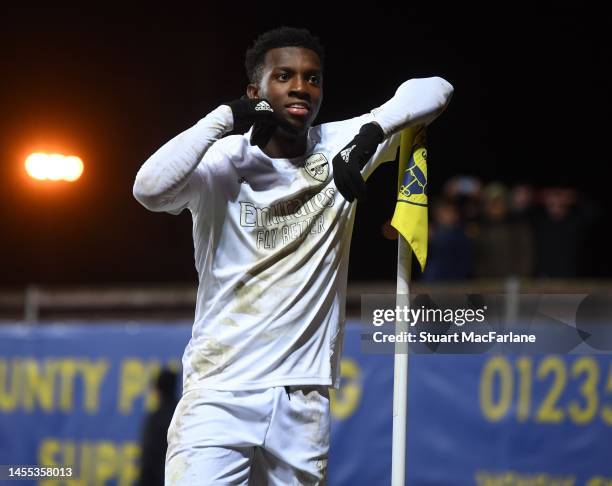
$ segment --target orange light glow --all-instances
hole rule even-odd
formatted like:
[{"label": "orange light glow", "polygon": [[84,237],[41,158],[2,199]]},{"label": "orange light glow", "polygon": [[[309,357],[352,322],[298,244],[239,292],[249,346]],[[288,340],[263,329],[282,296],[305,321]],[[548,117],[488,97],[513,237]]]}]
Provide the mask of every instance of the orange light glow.
[{"label": "orange light glow", "polygon": [[25,165],[26,171],[30,177],[39,180],[65,181],[72,182],[78,179],[83,172],[84,166],[82,160],[76,156],[68,156],[61,154],[32,153],[26,158]]}]

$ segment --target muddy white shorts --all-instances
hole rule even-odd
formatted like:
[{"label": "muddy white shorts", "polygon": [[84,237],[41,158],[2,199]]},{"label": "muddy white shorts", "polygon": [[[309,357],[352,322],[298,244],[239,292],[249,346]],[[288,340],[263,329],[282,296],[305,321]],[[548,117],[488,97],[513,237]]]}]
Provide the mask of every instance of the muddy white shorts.
[{"label": "muddy white shorts", "polygon": [[244,485],[318,485],[326,483],[330,428],[330,407],[328,386],[282,386],[259,390],[241,391],[223,391],[206,389],[190,390],[183,395],[178,404],[168,431],[168,445],[165,470],[165,486]]}]

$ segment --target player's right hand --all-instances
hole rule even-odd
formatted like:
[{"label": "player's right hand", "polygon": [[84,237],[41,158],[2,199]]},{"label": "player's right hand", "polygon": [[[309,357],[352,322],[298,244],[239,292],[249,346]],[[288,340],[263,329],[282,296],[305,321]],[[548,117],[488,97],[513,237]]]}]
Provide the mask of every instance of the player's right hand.
[{"label": "player's right hand", "polygon": [[237,131],[245,131],[254,125],[250,141],[251,145],[256,145],[263,149],[279,126],[283,126],[289,133],[296,131],[291,125],[276,114],[267,100],[263,98],[248,98],[245,94],[239,99],[225,104],[231,108],[233,117],[234,125],[233,129]]}]

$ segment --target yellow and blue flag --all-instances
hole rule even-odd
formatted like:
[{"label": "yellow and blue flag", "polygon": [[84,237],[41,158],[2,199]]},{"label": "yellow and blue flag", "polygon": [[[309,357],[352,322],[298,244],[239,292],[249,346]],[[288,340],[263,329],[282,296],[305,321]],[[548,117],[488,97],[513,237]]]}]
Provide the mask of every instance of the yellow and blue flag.
[{"label": "yellow and blue flag", "polygon": [[427,158],[426,131],[424,126],[404,128],[401,133],[399,158],[398,193],[396,205],[391,224],[407,241],[418,260],[422,271],[424,270],[426,264],[428,243],[428,207],[427,184]]}]

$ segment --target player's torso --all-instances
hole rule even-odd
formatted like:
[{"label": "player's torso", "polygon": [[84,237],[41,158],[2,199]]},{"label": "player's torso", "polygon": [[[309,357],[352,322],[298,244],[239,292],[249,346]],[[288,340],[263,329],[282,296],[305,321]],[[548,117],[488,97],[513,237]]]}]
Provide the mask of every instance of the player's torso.
[{"label": "player's torso", "polygon": [[[216,214],[224,214],[223,223],[216,235],[218,239],[213,267],[217,269],[235,268],[236,272],[251,276],[270,276],[292,278],[306,267],[318,267],[322,264],[333,265],[338,263],[337,258],[345,231],[353,213],[350,206],[337,190],[333,181],[331,159],[335,145],[314,140],[303,157],[296,159],[271,159],[257,148],[245,143],[231,156],[235,174],[235,187],[227,193],[234,195],[225,201],[225,207]],[[217,206],[224,201],[216,201]]]},{"label": "player's torso", "polygon": [[331,174],[331,156],[334,148],[315,142],[300,160],[272,160],[250,147],[242,147],[248,153],[232,152],[232,171],[224,171],[223,182],[216,180],[223,188],[215,186],[215,198],[194,215],[194,235],[196,243],[196,262],[200,276],[193,338],[184,358],[188,387],[201,379],[212,380],[217,387],[233,383],[261,383],[301,376],[321,382],[329,377],[330,356],[337,331],[341,298],[337,297],[345,274],[354,209],[337,191]]}]

